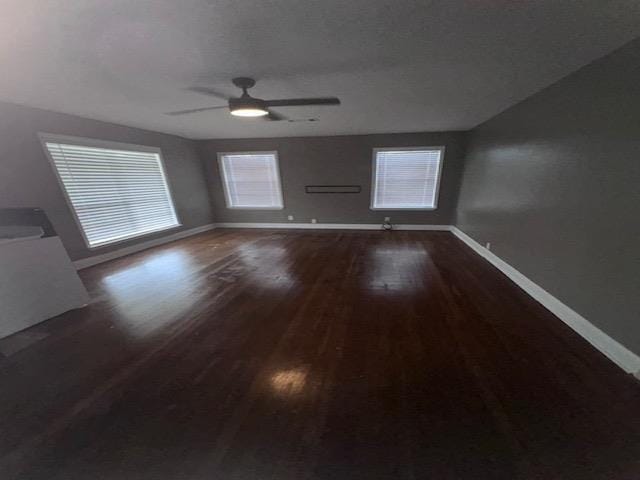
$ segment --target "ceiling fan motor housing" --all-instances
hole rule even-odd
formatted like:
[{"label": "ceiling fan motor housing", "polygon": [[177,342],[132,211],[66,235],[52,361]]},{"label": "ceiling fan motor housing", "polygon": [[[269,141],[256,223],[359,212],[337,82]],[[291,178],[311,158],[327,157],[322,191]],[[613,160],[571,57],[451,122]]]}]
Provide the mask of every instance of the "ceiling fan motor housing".
[{"label": "ceiling fan motor housing", "polygon": [[238,110],[250,109],[263,110],[267,110],[267,106],[263,100],[244,95],[239,98],[229,98],[229,108],[231,111]]}]

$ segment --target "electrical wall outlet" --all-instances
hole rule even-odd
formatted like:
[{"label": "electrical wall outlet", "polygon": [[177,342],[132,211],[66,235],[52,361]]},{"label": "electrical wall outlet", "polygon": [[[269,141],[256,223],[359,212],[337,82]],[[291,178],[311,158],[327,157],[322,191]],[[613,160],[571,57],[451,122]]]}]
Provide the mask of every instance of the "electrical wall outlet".
[{"label": "electrical wall outlet", "polygon": [[487,250],[491,250],[491,244],[490,242],[486,242],[486,248]]},{"label": "electrical wall outlet", "polygon": [[289,221],[293,221],[294,220],[294,216],[293,215],[289,215],[288,218]]},{"label": "electrical wall outlet", "polygon": [[318,221],[314,218],[312,218],[311,221],[312,224],[316,224],[317,222]]},{"label": "electrical wall outlet", "polygon": [[386,222],[390,222],[391,218],[392,217],[384,217],[384,221]]}]

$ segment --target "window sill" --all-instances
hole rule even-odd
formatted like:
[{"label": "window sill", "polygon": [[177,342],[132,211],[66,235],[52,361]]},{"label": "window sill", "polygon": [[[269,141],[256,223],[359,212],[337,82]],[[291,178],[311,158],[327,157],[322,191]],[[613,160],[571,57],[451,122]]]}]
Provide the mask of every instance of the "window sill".
[{"label": "window sill", "polygon": [[437,210],[437,207],[397,207],[393,208],[381,207],[370,207],[370,210],[377,211],[432,211]]},{"label": "window sill", "polygon": [[227,206],[227,209],[236,210],[273,210],[271,211],[279,210],[283,210],[284,208],[283,206],[277,207],[237,207]]},{"label": "window sill", "polygon": [[101,249],[102,248],[120,244],[133,240],[137,239],[141,239],[144,237],[161,232],[164,232],[177,229],[183,226],[180,222],[178,224],[153,230],[116,239],[112,241],[100,243],[95,245],[89,245],[87,241],[87,248],[92,251]]}]

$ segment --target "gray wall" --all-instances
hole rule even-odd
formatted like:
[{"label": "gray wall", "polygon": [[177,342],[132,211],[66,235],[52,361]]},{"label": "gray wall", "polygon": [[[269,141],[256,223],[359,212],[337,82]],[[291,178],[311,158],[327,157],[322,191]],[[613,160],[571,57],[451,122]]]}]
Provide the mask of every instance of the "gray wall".
[{"label": "gray wall", "polygon": [[[308,223],[312,217],[320,223],[381,223],[386,216],[390,216],[393,223],[417,224],[451,224],[455,211],[463,159],[465,134],[460,132],[444,133],[422,133],[312,137],[213,140],[200,142],[202,157],[206,165],[216,222],[287,222],[287,215],[294,215],[294,222]],[[438,205],[435,211],[370,211],[370,194],[372,171],[372,149],[378,147],[435,146],[446,146]],[[285,209],[276,211],[252,210],[231,210],[226,207],[217,161],[217,152],[256,151],[278,151]],[[304,186],[310,184],[339,184],[362,185],[361,194],[306,194]]]},{"label": "gray wall", "polygon": [[600,328],[636,353],[640,352],[640,38],[608,56],[582,69],[476,128],[471,134],[457,214],[457,226],[482,244],[490,242],[495,253]]},{"label": "gray wall", "polygon": [[[48,111],[4,103],[0,103],[0,207],[40,207],[45,210],[73,260],[99,254],[212,222],[210,202],[202,165],[193,141],[174,136],[151,132]],[[178,215],[183,225],[181,228],[149,235],[114,245],[89,250],[84,242],[50,164],[45,155],[37,136],[38,132],[61,134],[159,147],[162,151],[166,170]]]}]

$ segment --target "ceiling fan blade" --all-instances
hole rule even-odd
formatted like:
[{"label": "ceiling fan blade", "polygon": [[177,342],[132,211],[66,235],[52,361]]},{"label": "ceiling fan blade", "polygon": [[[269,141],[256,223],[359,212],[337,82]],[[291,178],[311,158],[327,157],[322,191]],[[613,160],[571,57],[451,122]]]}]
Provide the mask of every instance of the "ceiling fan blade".
[{"label": "ceiling fan blade", "polygon": [[214,106],[212,107],[207,107],[191,109],[181,110],[179,111],[165,112],[166,115],[175,116],[194,113],[211,110],[222,109],[228,109],[228,106]]},{"label": "ceiling fan blade", "polygon": [[262,117],[263,119],[271,121],[277,121],[288,120],[288,118],[282,115],[271,110],[268,110],[268,115]]},{"label": "ceiling fan blade", "polygon": [[216,97],[221,99],[228,100],[230,97],[210,87],[205,87],[196,86],[192,87],[189,87],[187,90],[199,93]]},{"label": "ceiling fan blade", "polygon": [[340,105],[340,100],[335,97],[319,97],[317,98],[304,98],[290,99],[270,100],[266,100],[265,103],[267,107],[278,107],[295,106],[318,105]]}]

